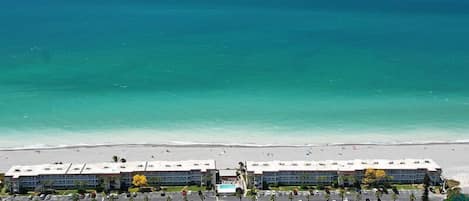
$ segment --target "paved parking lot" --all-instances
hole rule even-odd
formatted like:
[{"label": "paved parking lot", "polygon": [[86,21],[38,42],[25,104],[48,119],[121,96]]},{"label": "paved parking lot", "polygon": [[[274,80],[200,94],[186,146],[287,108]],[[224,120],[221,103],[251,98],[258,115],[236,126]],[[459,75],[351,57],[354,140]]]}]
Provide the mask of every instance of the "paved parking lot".
[{"label": "paved parking lot", "polygon": [[[158,192],[153,192],[151,193],[138,193],[134,196],[129,197],[125,194],[115,195],[111,197],[99,195],[95,198],[98,201],[131,201],[132,199],[135,201],[143,201],[148,199],[148,201],[168,201],[170,196],[172,201],[185,201],[180,193],[167,193],[163,196]],[[290,192],[286,191],[275,192],[267,191],[260,191],[255,199],[251,196],[243,197],[241,201],[251,201],[255,200],[260,201],[271,201],[273,192],[275,195],[275,201],[290,201]],[[3,198],[3,201],[39,201],[43,200],[56,201],[69,201],[73,200],[71,196],[65,196],[51,195],[46,197],[41,197],[37,196],[33,197],[29,196],[20,196]],[[309,192],[302,191],[292,197],[291,201],[326,201],[325,191],[318,191],[308,197]],[[240,199],[235,196],[220,196],[217,198],[213,192],[204,192],[204,201],[239,201]],[[421,191],[400,191],[397,201],[410,201],[410,194],[413,192],[417,198],[416,201],[420,200]],[[371,201],[377,201],[376,194],[372,191],[364,191],[361,195],[361,200],[364,201],[368,199]],[[197,192],[189,192],[187,196],[187,201],[202,201]],[[344,201],[357,201],[356,193],[350,192],[345,195]],[[342,200],[338,192],[332,191],[329,200],[332,201],[342,201]],[[381,198],[382,201],[392,201],[392,193],[387,194],[383,194]],[[443,200],[443,196],[437,196],[431,195],[430,198],[433,201],[438,201]],[[79,201],[92,201],[93,199],[89,197],[81,197]]]}]

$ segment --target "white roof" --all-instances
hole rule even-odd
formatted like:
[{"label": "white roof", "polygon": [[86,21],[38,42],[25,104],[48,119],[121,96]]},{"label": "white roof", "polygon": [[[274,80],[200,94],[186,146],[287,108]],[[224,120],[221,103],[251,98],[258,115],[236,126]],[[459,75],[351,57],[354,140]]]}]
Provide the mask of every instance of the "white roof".
[{"label": "white roof", "polygon": [[256,174],[261,174],[264,172],[293,171],[349,171],[364,170],[369,168],[374,169],[427,169],[430,171],[435,171],[442,168],[431,159],[413,159],[391,160],[376,159],[372,160],[360,160],[337,160],[315,161],[264,161],[266,162],[258,161],[246,161],[247,170]]},{"label": "white roof", "polygon": [[147,165],[146,171],[182,171],[199,170],[206,173],[207,169],[216,169],[214,160],[189,160],[185,161],[149,161]]},{"label": "white roof", "polygon": [[104,163],[84,163],[73,164],[69,163],[59,164],[47,164],[24,166],[13,166],[6,172],[5,176],[10,177],[17,178],[21,176],[55,175],[58,174],[117,174],[129,172],[158,171],[182,171],[199,170],[203,172],[207,171],[207,169],[215,169],[215,160],[190,160],[188,161],[140,161],[121,163],[106,162]]},{"label": "white roof", "polygon": [[71,165],[71,163],[66,163],[62,164],[44,164],[40,165],[24,166],[15,166],[11,167],[9,171],[4,175],[7,176],[11,176],[15,178],[17,178],[20,176],[36,176],[44,174],[50,175],[65,174],[68,170]]}]

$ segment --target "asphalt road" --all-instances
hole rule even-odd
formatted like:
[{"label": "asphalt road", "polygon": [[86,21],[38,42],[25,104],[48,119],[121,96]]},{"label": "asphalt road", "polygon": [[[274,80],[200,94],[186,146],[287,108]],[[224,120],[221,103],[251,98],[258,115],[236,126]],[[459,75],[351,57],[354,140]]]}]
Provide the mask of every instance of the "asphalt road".
[{"label": "asphalt road", "polygon": [[[134,196],[128,197],[124,194],[116,195],[111,198],[107,196],[97,195],[96,200],[99,201],[164,201],[169,201],[168,196],[171,197],[170,201],[185,201],[181,193],[167,193],[163,196],[157,192],[153,192],[151,193],[139,193]],[[308,198],[309,192],[300,192],[292,197],[288,194],[291,192],[275,192],[275,201],[326,201],[325,192],[322,191],[316,192]],[[51,195],[46,197],[33,196],[12,196],[1,199],[4,201],[71,201],[73,200],[71,196],[65,196]],[[204,192],[204,201],[240,201],[239,197],[233,196],[220,196],[217,198],[213,192]],[[254,198],[253,196],[249,196],[241,198],[241,201],[271,201],[272,197],[272,192],[266,191],[262,191]],[[420,197],[422,192],[420,191],[400,191],[399,195],[396,201],[410,201],[410,194],[413,192],[417,201],[421,200]],[[377,201],[377,197],[373,191],[364,191],[361,195],[361,201],[366,201],[367,198],[371,201]],[[187,196],[187,201],[202,201],[197,192],[190,192]],[[356,192],[346,193],[344,201],[358,201],[357,199]],[[329,201],[342,201],[342,199],[338,192],[331,192]],[[381,201],[393,201],[392,197],[392,193],[381,195]],[[430,200],[435,201],[443,200],[443,196],[430,195]],[[92,199],[88,197],[81,197],[78,201],[92,201]]]}]

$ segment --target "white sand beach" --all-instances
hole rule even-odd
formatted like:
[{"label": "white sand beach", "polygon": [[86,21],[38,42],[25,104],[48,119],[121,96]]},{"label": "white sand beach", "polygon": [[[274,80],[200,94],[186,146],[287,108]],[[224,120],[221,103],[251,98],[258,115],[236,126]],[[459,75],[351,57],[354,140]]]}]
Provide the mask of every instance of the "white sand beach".
[{"label": "white sand beach", "polygon": [[453,178],[460,181],[465,192],[469,192],[469,144],[426,144],[424,145],[354,145],[287,147],[253,147],[231,146],[179,146],[135,145],[123,145],[88,147],[75,147],[50,149],[0,150],[0,172],[5,172],[13,165],[22,165],[48,163],[60,161],[65,162],[96,162],[111,161],[112,156],[115,155],[125,158],[129,161],[142,160],[176,160],[199,159],[212,159],[216,160],[217,168],[223,169],[224,168],[236,167],[238,161],[253,160],[328,160],[351,159],[373,159],[377,158],[388,159],[419,158],[429,158],[433,159],[443,168],[444,176],[449,178]]}]

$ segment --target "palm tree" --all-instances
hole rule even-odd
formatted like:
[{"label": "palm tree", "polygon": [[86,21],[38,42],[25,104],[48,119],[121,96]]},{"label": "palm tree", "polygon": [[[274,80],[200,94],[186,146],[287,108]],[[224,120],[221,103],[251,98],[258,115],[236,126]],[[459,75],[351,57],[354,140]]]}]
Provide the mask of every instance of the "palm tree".
[{"label": "palm tree", "polygon": [[270,197],[270,201],[275,201],[276,199],[275,195],[273,193]]},{"label": "palm tree", "polygon": [[416,198],[413,192],[410,194],[409,200],[410,198],[410,201],[415,201],[416,199]]},{"label": "palm tree", "polygon": [[242,199],[242,195],[243,197],[241,190],[236,190],[236,195],[239,199],[241,201]]},{"label": "palm tree", "polygon": [[391,196],[391,199],[394,201],[396,201],[398,198],[398,194],[394,192],[393,193]]},{"label": "palm tree", "polygon": [[324,196],[325,200],[328,201],[329,201],[331,197],[329,193],[325,193]]},{"label": "palm tree", "polygon": [[112,161],[116,162],[117,163],[119,159],[119,157],[115,155],[113,156],[112,157]]},{"label": "palm tree", "polygon": [[345,196],[345,189],[343,188],[341,188],[339,192],[341,199],[343,201]]},{"label": "palm tree", "polygon": [[308,193],[306,196],[307,201],[310,201],[311,197],[311,193]]},{"label": "palm tree", "polygon": [[203,182],[205,182],[205,186],[209,187],[210,189],[212,186],[212,175],[210,174],[208,174],[204,176],[205,181]]},{"label": "palm tree", "polygon": [[375,194],[376,198],[378,201],[381,200],[382,192],[378,190]]},{"label": "palm tree", "polygon": [[429,189],[431,184],[431,180],[428,174],[425,174],[424,180],[423,181],[424,187],[424,191],[422,195],[422,201],[428,201],[429,199]]},{"label": "palm tree", "polygon": [[356,201],[361,201],[362,200],[362,196],[361,193],[359,193],[357,192],[355,197]]},{"label": "palm tree", "polygon": [[239,161],[241,162],[238,163],[239,167],[240,170],[244,168],[244,166],[245,166],[243,162]]},{"label": "palm tree", "polygon": [[251,197],[251,201],[257,201],[257,197],[256,194],[252,194]]},{"label": "palm tree", "polygon": [[71,200],[72,198],[72,201],[79,201],[79,197],[77,193],[73,193],[72,196]]},{"label": "palm tree", "polygon": [[199,198],[202,200],[200,201],[204,201],[205,197],[203,194],[203,193],[200,189],[198,192]]},{"label": "palm tree", "polygon": [[292,193],[291,191],[288,197],[289,200],[292,201],[294,197],[293,195],[293,191]]},{"label": "palm tree", "polygon": [[171,196],[167,196],[166,201],[172,201],[172,200]]}]

